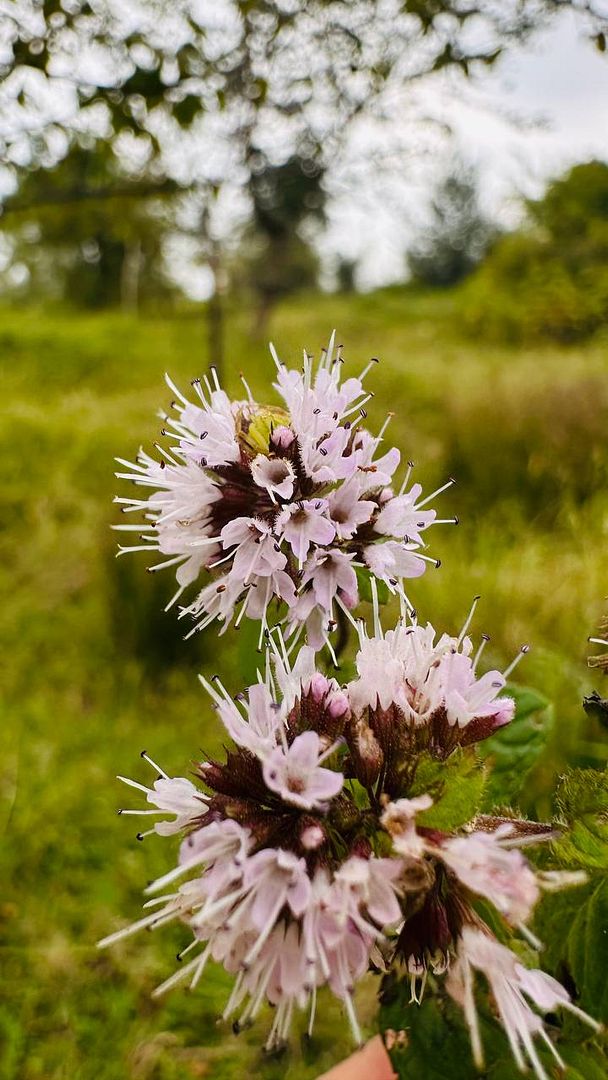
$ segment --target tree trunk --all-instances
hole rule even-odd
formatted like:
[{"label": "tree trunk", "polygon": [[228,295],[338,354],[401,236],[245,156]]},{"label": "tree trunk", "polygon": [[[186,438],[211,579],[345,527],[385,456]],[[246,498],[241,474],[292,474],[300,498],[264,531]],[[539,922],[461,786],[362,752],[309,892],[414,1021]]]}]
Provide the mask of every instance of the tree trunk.
[{"label": "tree trunk", "polygon": [[210,364],[215,367],[220,381],[224,373],[224,320],[220,253],[219,246],[215,241],[209,259],[209,265],[212,271],[214,284],[213,292],[208,302],[207,311],[208,355]]},{"label": "tree trunk", "polygon": [[139,309],[139,300],[140,278],[143,259],[141,242],[139,240],[126,247],[122,263],[120,282],[120,298],[122,311],[135,312]]}]

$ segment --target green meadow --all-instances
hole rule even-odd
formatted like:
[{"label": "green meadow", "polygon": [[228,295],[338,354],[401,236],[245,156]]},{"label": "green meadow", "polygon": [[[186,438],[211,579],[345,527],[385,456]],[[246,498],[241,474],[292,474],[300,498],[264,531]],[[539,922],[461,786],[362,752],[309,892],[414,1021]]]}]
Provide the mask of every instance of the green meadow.
[{"label": "green meadow", "polygon": [[[323,996],[317,1032],[309,1045],[296,1028],[290,1051],[277,1060],[260,1052],[269,1015],[238,1037],[219,1019],[231,979],[211,966],[194,994],[178,989],[155,1001],[150,991],[173,970],[176,952],[187,942],[179,927],[133,937],[108,951],[97,951],[95,941],[139,916],[144,884],[171,864],[172,843],[153,836],[137,843],[135,819],[117,817],[116,807],[137,805],[135,795],[114,779],[120,772],[145,782],[154,778],[139,755],[144,747],[170,774],[188,774],[193,758],[218,750],[222,737],[196,673],[218,671],[235,692],[256,676],[256,639],[248,628],[218,638],[214,629],[183,642],[186,625],[162,610],[174,590],[171,573],[148,575],[143,554],[116,559],[114,492],[128,488],[113,479],[114,456],[130,457],[157,438],[171,396],[161,380],[166,369],[181,386],[206,369],[206,330],[200,309],[135,318],[112,313],[89,315],[26,308],[0,311],[2,494],[2,602],[0,608],[3,711],[0,738],[1,893],[0,1076],[3,1080],[188,1080],[201,1077],[313,1078],[349,1051],[347,1023],[337,1004]],[[280,306],[268,330],[282,358],[297,363],[303,347],[316,354],[336,325],[349,370],[357,374],[372,355],[381,360],[369,377],[368,425],[377,431],[388,411],[395,413],[386,434],[415,465],[414,476],[429,493],[451,476],[457,481],[438,504],[460,524],[435,527],[429,535],[429,551],[442,561],[408,590],[421,618],[450,633],[460,628],[475,594],[481,594],[474,630],[491,634],[486,660],[504,667],[524,641],[532,647],[517,676],[555,702],[555,727],[532,790],[521,794],[522,807],[540,816],[550,814],[554,779],[569,761],[597,765],[606,757],[601,727],[581,710],[582,697],[602,681],[586,667],[587,639],[598,623],[608,591],[608,362],[605,339],[578,347],[505,348],[465,338],[458,329],[458,295],[392,289],[365,296],[304,296]],[[242,370],[259,398],[267,400],[274,368],[265,343],[251,337],[252,315],[243,309],[229,312],[224,383],[236,395]],[[359,995],[365,1030],[374,1030],[372,982]]]}]

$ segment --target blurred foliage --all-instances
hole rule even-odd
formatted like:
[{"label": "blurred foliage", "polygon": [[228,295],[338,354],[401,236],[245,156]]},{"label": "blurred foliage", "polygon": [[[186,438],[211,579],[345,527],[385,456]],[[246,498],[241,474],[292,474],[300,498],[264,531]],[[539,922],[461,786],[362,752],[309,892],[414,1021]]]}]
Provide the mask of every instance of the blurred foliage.
[{"label": "blurred foliage", "polygon": [[517,341],[547,338],[566,343],[582,339],[608,324],[608,164],[596,161],[573,167],[565,176],[550,183],[542,200],[527,202],[528,226],[499,240],[485,262],[463,291],[461,313],[464,325],[474,334],[497,340]]},{"label": "blurred foliage", "polygon": [[[0,64],[0,157],[18,182],[27,168],[50,169],[73,150],[79,137],[111,146],[143,199],[149,186],[172,177],[188,191],[191,234],[221,293],[225,259],[217,244],[222,192],[239,188],[249,203],[255,240],[249,261],[249,281],[257,295],[260,325],[276,298],[312,282],[316,267],[297,207],[282,204],[284,183],[295,161],[314,161],[319,172],[337,165],[353,124],[382,114],[383,95],[401,94],[405,85],[446,68],[464,77],[493,64],[509,45],[527,38],[559,11],[570,7],[602,50],[608,18],[596,11],[594,0],[510,0],[492,4],[455,0],[398,0],[384,5],[368,0],[226,0],[220,9],[186,0],[110,3],[106,0],[13,0],[4,13]],[[81,199],[72,207],[35,217],[36,228],[19,235],[32,266],[31,246],[39,240],[52,249],[74,300],[101,305],[119,296],[131,307],[136,277],[160,287],[154,250],[158,235],[147,209],[97,203],[95,220],[84,226]],[[215,361],[221,365],[223,336],[221,302],[208,308]],[[275,187],[272,223],[264,207],[265,191]],[[274,228],[283,209],[290,209],[279,235]],[[464,271],[461,256],[450,272],[449,281]],[[34,264],[41,274],[44,262],[42,245]],[[29,187],[43,184],[26,177]]]},{"label": "blurred foliage", "polygon": [[[583,15],[585,28],[601,46],[607,21],[591,0],[513,0],[491,5],[460,0],[401,0],[379,6],[372,0],[291,0],[230,0],[218,21],[189,0],[175,0],[174,4],[92,5],[86,0],[16,0],[7,11],[0,75],[5,82],[7,106],[33,107],[39,123],[8,126],[4,137],[7,151],[28,137],[34,154],[44,154],[47,135],[63,125],[59,115],[45,116],[39,99],[61,84],[67,65],[80,114],[93,116],[101,105],[115,136],[127,131],[146,136],[155,151],[161,150],[162,131],[155,122],[161,115],[188,130],[202,113],[236,109],[235,141],[241,138],[249,151],[264,144],[259,132],[270,112],[278,119],[298,117],[298,136],[312,149],[320,149],[330,133],[339,135],[391,80],[402,83],[448,67],[468,74],[477,65],[491,65],[511,42],[529,35],[559,9],[570,8]],[[305,107],[322,99],[326,116],[320,125]],[[80,54],[96,56],[97,84],[91,66],[77,63]],[[35,75],[35,91],[27,77]]]},{"label": "blurred foliage", "polygon": [[[185,938],[178,927],[132,939],[101,955],[95,940],[138,916],[146,881],[167,869],[171,842],[137,841],[115,807],[135,804],[114,778],[117,771],[143,781],[151,778],[138,754],[144,746],[170,772],[189,776],[193,757],[218,751],[222,735],[195,673],[219,670],[234,692],[250,680],[258,657],[248,629],[218,637],[214,628],[183,643],[184,623],[162,609],[175,591],[170,574],[147,575],[143,555],[114,559],[113,460],[157,439],[165,369],[183,386],[206,369],[208,357],[200,309],[185,307],[166,317],[151,311],[145,320],[115,312],[65,314],[55,308],[0,309],[1,388],[5,406],[0,425],[3,472],[0,549],[3,726],[0,732],[1,899],[0,1074],[3,1080],[188,1080],[256,1075],[262,1080],[311,1080],[350,1050],[346,1023],[330,994],[323,995],[313,1044],[300,1041],[307,1019],[299,1015],[289,1053],[270,1060],[259,1049],[268,1014],[237,1038],[218,1022],[232,979],[212,967],[194,995],[177,992],[153,1001],[149,991],[167,975]],[[587,636],[597,623],[606,589],[605,550],[608,527],[605,355],[600,343],[530,350],[465,341],[454,332],[458,301],[453,293],[397,288],[362,296],[303,296],[275,306],[268,330],[282,356],[298,364],[303,346],[316,355],[335,324],[345,345],[346,372],[357,374],[371,355],[381,359],[370,380],[369,428],[377,432],[388,410],[396,412],[386,436],[417,462],[415,475],[429,492],[453,473],[459,484],[443,497],[446,514],[458,513],[462,524],[435,531],[431,551],[443,560],[408,590],[420,613],[442,631],[458,632],[474,593],[483,594],[474,631],[489,630],[488,664],[502,667],[525,640],[533,647],[517,674],[556,704],[554,724],[534,765],[531,811],[546,819],[557,773],[606,760],[606,728],[579,705],[593,686],[606,697],[605,678],[586,669]],[[236,303],[227,320],[227,389],[240,395],[239,371],[245,371],[255,395],[267,400],[274,364],[249,336],[251,311]],[[439,1025],[443,1004],[427,1002],[436,1058],[471,1068],[467,1040]],[[427,1030],[404,1004],[395,1005],[391,1027],[408,1028],[420,1062]],[[601,1077],[587,1045],[567,1046],[573,1080]],[[360,988],[358,1006],[366,1034],[374,1029],[375,980]]]},{"label": "blurred foliage", "polygon": [[65,157],[53,167],[45,170],[37,168],[23,174],[17,193],[4,202],[0,222],[3,234],[13,243],[12,263],[27,267],[27,292],[28,296],[60,298],[80,307],[104,307],[120,304],[124,307],[136,308],[141,300],[157,299],[171,295],[171,288],[163,273],[161,244],[171,225],[166,205],[176,188],[168,181],[154,183],[148,179],[130,179],[121,174],[115,157],[107,144],[86,148],[75,143]]},{"label": "blurred foliage", "polygon": [[456,163],[438,183],[431,202],[429,222],[408,250],[408,265],[413,282],[425,285],[444,287],[455,285],[469,275],[476,265],[480,263],[496,234],[496,229],[482,212],[479,204],[478,189],[474,169]]},{"label": "blurred foliage", "polygon": [[356,287],[356,261],[347,258],[343,258],[338,261],[336,272],[336,283],[338,291],[344,293],[351,293],[355,291]]}]

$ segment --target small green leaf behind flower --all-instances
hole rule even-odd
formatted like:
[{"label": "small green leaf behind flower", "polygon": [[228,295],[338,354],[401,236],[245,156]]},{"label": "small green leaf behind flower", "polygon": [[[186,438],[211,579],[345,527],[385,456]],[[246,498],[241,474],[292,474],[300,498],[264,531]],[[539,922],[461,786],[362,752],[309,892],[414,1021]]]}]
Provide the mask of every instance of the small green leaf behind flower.
[{"label": "small green leaf behind flower", "polygon": [[421,755],[410,797],[428,793],[434,800],[433,806],[419,815],[419,823],[430,828],[452,831],[470,822],[481,809],[488,771],[474,750],[457,748],[447,760],[441,762],[427,754]]},{"label": "small green leaf behind flower", "polygon": [[608,871],[608,772],[589,769],[571,769],[562,777],[556,793],[556,802],[559,818],[566,826],[563,833],[553,846],[561,865],[574,868],[582,868],[589,871],[598,870]]},{"label": "small green leaf behind flower", "polygon": [[478,750],[492,765],[485,792],[484,809],[489,810],[501,805],[519,805],[522,793],[526,788],[530,775],[540,763],[554,727],[554,708],[550,700],[534,689],[510,684],[505,692],[516,701],[516,712],[513,720],[479,745]]},{"label": "small green leaf behind flower", "polygon": [[[562,778],[556,794],[557,810],[564,831],[551,847],[560,866],[585,870],[589,876],[587,885],[546,895],[539,906],[535,921],[535,931],[544,943],[543,965],[566,983],[577,1004],[590,1010],[596,1018],[604,1022],[608,1021],[608,982],[605,975],[608,970],[608,773],[594,770],[572,769]],[[608,1059],[603,1063],[608,1076]],[[596,1075],[590,1070],[586,1075]]]},{"label": "small green leaf behind flower", "polygon": [[[374,602],[373,594],[371,584],[371,572],[364,567],[358,565],[355,569],[360,600],[370,603]],[[377,599],[379,604],[384,605],[388,603],[390,599],[390,593],[388,587],[384,581],[375,578],[377,593]]]}]

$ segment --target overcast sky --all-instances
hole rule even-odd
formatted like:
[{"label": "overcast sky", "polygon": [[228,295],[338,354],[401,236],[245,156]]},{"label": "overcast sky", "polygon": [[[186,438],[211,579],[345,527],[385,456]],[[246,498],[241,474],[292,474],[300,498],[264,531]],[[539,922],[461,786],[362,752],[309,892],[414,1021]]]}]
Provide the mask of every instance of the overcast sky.
[{"label": "overcast sky", "polygon": [[[608,161],[608,55],[602,55],[582,34],[581,25],[567,13],[525,47],[511,50],[466,102],[455,102],[454,86],[449,79],[437,79],[423,88],[424,100],[430,114],[450,121],[461,153],[479,168],[483,200],[488,210],[506,224],[517,221],[520,196],[540,194],[547,178],[558,174],[574,163],[596,157]],[[410,234],[423,223],[426,198],[446,152],[444,141],[430,142],[426,156],[422,132],[420,161],[403,168],[408,178],[396,186],[383,181],[359,199],[352,184],[337,201],[332,212],[328,249],[364,259],[359,282],[368,288],[403,276],[403,249]],[[401,121],[398,108],[393,122],[396,135],[401,123],[409,123],[406,113]],[[404,212],[396,229],[395,219],[401,204]]]}]

